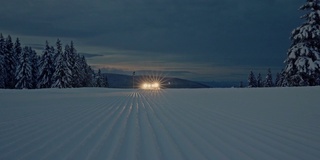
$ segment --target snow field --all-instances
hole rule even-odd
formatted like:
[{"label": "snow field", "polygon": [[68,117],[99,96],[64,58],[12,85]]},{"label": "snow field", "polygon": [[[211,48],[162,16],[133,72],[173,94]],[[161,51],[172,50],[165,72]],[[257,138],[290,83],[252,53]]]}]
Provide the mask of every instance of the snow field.
[{"label": "snow field", "polygon": [[17,159],[111,159],[222,159],[228,160],[251,159],[286,159],[295,160],[302,159],[315,160],[320,157],[320,109],[319,105],[320,87],[307,87],[303,88],[220,89],[168,89],[157,91],[91,88],[73,89],[14,90],[0,90],[0,159],[10,160]]}]

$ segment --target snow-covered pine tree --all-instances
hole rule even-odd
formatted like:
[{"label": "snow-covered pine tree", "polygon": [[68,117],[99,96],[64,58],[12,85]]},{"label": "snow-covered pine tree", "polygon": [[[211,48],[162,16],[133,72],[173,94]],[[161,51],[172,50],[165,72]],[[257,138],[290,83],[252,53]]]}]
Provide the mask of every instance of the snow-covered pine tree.
[{"label": "snow-covered pine tree", "polygon": [[282,74],[278,73],[277,72],[275,81],[274,86],[275,86],[279,87],[279,83],[281,86],[280,78],[281,80],[281,75]]},{"label": "snow-covered pine tree", "polygon": [[50,46],[50,50],[48,51],[50,51],[51,59],[53,62],[53,69],[55,69],[55,62],[54,64],[55,60],[55,50],[53,46]]},{"label": "snow-covered pine tree", "polygon": [[71,83],[72,87],[79,87],[81,86],[80,79],[80,65],[79,61],[80,63],[79,58],[80,58],[74,46],[73,41],[71,41],[70,48],[67,57],[69,63],[69,67],[71,71]]},{"label": "snow-covered pine tree", "polygon": [[261,73],[259,73],[257,77],[257,87],[263,87],[263,83]]},{"label": "snow-covered pine tree", "polygon": [[311,85],[309,86],[317,85],[316,82],[317,77],[319,77],[320,73],[320,19],[320,0],[308,0],[305,4],[300,7],[300,11],[301,9],[309,12],[301,17],[306,20],[301,26],[293,30],[291,36],[292,44],[287,54],[288,56],[285,61],[286,65],[283,72],[284,78],[282,86],[302,86]]},{"label": "snow-covered pine tree", "polygon": [[30,47],[29,46],[30,60],[32,71],[32,89],[37,88],[38,79],[39,75],[39,57],[35,51],[36,50],[34,50]]},{"label": "snow-covered pine tree", "polygon": [[95,86],[95,76],[94,72],[89,65],[88,65],[84,56],[80,56],[79,64],[80,68],[80,81],[81,87],[91,87]]},{"label": "snow-covered pine tree", "polygon": [[87,67],[85,69],[85,77],[84,81],[85,83],[84,87],[94,87],[95,85],[95,73],[93,69],[88,65],[86,64]]},{"label": "snow-covered pine tree", "polygon": [[59,40],[61,39],[57,39],[56,45],[56,49],[53,48],[54,51],[53,56],[53,61],[56,62],[57,58],[61,55],[63,54],[62,45],[61,41]]},{"label": "snow-covered pine tree", "polygon": [[0,37],[0,88],[5,88],[6,76],[5,62],[4,55],[5,57],[4,50],[5,42],[3,36],[1,32]]},{"label": "snow-covered pine tree", "polygon": [[101,72],[101,70],[99,69],[97,74],[95,76],[95,87],[102,87],[107,88],[109,86],[108,82],[107,77],[102,75]]},{"label": "snow-covered pine tree", "polygon": [[51,48],[49,45],[48,41],[46,41],[46,44],[44,49],[43,54],[40,59],[39,66],[39,74],[37,88],[50,88],[52,84],[52,78],[54,71],[54,65],[52,59],[53,57],[51,52]]},{"label": "snow-covered pine tree", "polygon": [[67,79],[69,81],[67,82],[69,85],[69,87],[73,87],[72,84],[72,74],[73,70],[72,72],[74,61],[75,61],[73,55],[71,55],[71,50],[69,45],[67,45],[69,44],[65,45],[65,49],[63,54],[65,58],[67,69],[67,74],[68,72],[67,77],[68,75]]},{"label": "snow-covered pine tree", "polygon": [[78,64],[79,62],[79,67],[80,77],[79,79],[80,83],[80,87],[86,87],[85,79],[86,71],[86,66],[87,68],[86,63],[84,56],[78,55],[79,57]]},{"label": "snow-covered pine tree", "polygon": [[30,51],[29,47],[24,47],[23,52],[20,54],[19,59],[19,65],[17,68],[16,76],[17,82],[15,86],[15,88],[22,89],[29,89],[33,88],[32,79],[32,70],[31,63],[32,63],[30,59]]},{"label": "snow-covered pine tree", "polygon": [[20,64],[19,65],[20,60],[19,59],[21,52],[22,54],[22,50],[20,40],[21,39],[17,38],[15,43],[14,46],[14,58],[16,58],[15,62],[17,63],[14,65],[19,66]]},{"label": "snow-covered pine tree", "polygon": [[109,88],[109,84],[108,77],[106,75],[104,78],[105,82],[104,83],[105,86],[103,87]]},{"label": "snow-covered pine tree", "polygon": [[53,75],[53,80],[54,80],[52,85],[50,86],[53,88],[68,88],[70,85],[67,83],[69,82],[68,77],[67,75],[69,74],[68,71],[67,66],[65,62],[65,59],[63,55],[56,57],[56,66],[55,71]]},{"label": "snow-covered pine tree", "polygon": [[269,67],[267,75],[265,80],[264,87],[273,87],[274,84],[273,83],[272,75],[271,70]]},{"label": "snow-covered pine tree", "polygon": [[257,87],[257,81],[253,72],[251,71],[248,78],[248,87],[251,88]]},{"label": "snow-covered pine tree", "polygon": [[51,87],[54,88],[67,88],[71,87],[70,82],[70,71],[68,68],[66,55],[62,52],[62,45],[59,39],[58,39],[56,44],[57,46],[56,54],[55,59],[55,71],[53,75],[53,83]]},{"label": "snow-covered pine tree", "polygon": [[5,41],[4,52],[5,67],[6,71],[6,75],[5,88],[13,89],[15,86],[16,80],[15,76],[16,70],[16,59],[18,59],[14,57],[13,43],[10,35],[9,34]]},{"label": "snow-covered pine tree", "polygon": [[73,72],[71,78],[72,76],[72,82],[73,80],[74,87],[81,87],[81,62],[80,64],[81,60],[81,56],[77,53],[74,55],[76,56],[75,59],[75,63],[73,67]]},{"label": "snow-covered pine tree", "polygon": [[97,74],[95,78],[96,79],[95,82],[96,80],[95,87],[103,87],[103,78],[101,74],[101,70],[99,69]]},{"label": "snow-covered pine tree", "polygon": [[[52,70],[53,68],[52,72],[53,73],[56,72],[55,71],[55,67],[56,69],[55,64],[56,64],[55,61],[55,53],[56,51],[54,47],[52,46],[50,46],[50,51],[49,49],[50,53],[49,51],[51,57],[52,63]],[[52,84],[53,83],[53,79],[52,79]],[[52,74],[52,77],[53,78],[53,74]]]}]

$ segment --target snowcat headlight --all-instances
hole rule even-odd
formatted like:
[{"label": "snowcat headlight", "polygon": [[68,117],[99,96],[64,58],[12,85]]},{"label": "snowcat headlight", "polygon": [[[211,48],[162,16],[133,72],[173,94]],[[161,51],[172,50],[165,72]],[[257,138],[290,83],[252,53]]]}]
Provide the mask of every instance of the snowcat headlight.
[{"label": "snowcat headlight", "polygon": [[141,88],[143,89],[150,90],[160,89],[160,84],[157,82],[153,82],[155,83],[143,83]]}]

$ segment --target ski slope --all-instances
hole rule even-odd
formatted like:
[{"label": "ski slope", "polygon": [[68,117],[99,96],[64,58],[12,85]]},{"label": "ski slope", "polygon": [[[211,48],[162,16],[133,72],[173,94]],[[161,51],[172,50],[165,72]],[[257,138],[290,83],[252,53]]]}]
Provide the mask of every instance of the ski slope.
[{"label": "ski slope", "polygon": [[0,90],[0,160],[9,160],[23,159],[30,160],[62,160],[66,159],[79,160],[103,160],[107,159],[126,160],[161,160],[168,159],[177,160],[181,159],[200,160],[204,159],[227,160],[302,160],[318,160],[320,156],[320,107],[319,103],[320,87],[304,88],[235,89],[169,89],[154,91],[91,88],[73,89],[12,90]]}]

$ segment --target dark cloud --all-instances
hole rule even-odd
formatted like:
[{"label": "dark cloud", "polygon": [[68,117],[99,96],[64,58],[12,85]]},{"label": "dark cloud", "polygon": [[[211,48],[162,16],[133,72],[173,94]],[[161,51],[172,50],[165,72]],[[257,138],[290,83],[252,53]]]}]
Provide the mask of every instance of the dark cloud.
[{"label": "dark cloud", "polygon": [[[281,68],[290,42],[288,38],[292,29],[301,24],[299,18],[303,13],[296,10],[304,3],[299,0],[244,0],[240,1],[228,0],[221,1],[213,0],[119,0],[115,1],[93,0],[71,0],[67,2],[60,0],[31,0],[25,1],[19,0],[3,1],[0,7],[0,30],[20,36],[33,36],[43,40],[37,43],[43,44],[47,37],[71,39],[79,43],[79,51],[92,54],[89,62],[96,65],[103,64],[117,66],[121,65],[132,66],[142,64],[146,67],[158,67],[162,69],[167,69],[167,64],[177,65],[179,69],[183,67],[190,69],[195,76],[200,76],[198,65],[206,68],[201,69],[211,71],[214,68],[264,68],[268,67],[275,68]],[[207,77],[212,77],[220,75],[207,73]],[[244,72],[239,70],[240,75]],[[186,68],[181,71],[188,71]]]},{"label": "dark cloud", "polygon": [[84,57],[89,58],[100,57],[104,55],[100,54],[86,53],[81,52],[79,54],[84,56]]}]

